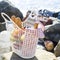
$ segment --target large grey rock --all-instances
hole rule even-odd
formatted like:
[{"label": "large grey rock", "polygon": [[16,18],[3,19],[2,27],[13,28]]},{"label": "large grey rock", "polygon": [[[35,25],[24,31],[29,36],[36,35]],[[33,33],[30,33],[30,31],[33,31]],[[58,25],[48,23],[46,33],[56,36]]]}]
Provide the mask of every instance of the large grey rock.
[{"label": "large grey rock", "polygon": [[[10,17],[13,15],[17,16],[15,17],[20,17],[22,21],[23,17],[23,15],[21,11],[17,8],[12,5],[11,6],[11,2],[10,4],[8,0],[8,2],[4,0],[0,2],[0,32],[6,30],[6,23],[2,24],[1,23],[5,22],[2,16],[1,17],[1,12],[7,13],[6,14]],[[6,16],[7,20],[10,20],[7,18]]]}]

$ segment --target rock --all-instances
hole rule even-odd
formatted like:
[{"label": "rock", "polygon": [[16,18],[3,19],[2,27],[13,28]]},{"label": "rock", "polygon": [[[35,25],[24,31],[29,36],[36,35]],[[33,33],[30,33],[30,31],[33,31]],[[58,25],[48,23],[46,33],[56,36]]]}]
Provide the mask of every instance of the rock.
[{"label": "rock", "polygon": [[60,55],[58,58],[57,56],[57,60],[60,60]]},{"label": "rock", "polygon": [[[22,21],[23,17],[23,15],[21,11],[17,8],[12,6],[11,3],[5,1],[1,1],[0,4],[0,13],[2,12],[6,13],[10,18],[13,14],[14,15],[17,17],[20,17]],[[4,30],[6,30],[6,23],[2,24],[4,21],[5,23],[5,21],[1,15],[1,13],[0,16],[0,32]],[[6,16],[7,20],[10,20],[7,18]]]},{"label": "rock", "polygon": [[55,48],[54,47],[54,52],[56,56],[60,56],[60,39],[59,41]]},{"label": "rock", "polygon": [[56,56],[52,53],[44,50],[38,50],[37,48],[38,54],[36,51],[36,57],[40,59],[37,60],[57,60]]}]

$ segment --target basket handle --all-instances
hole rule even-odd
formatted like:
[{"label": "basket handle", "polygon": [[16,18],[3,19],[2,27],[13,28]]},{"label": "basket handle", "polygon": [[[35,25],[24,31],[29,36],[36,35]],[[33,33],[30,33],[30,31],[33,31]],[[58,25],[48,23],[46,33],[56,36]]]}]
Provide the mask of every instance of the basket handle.
[{"label": "basket handle", "polygon": [[[6,23],[8,21],[7,18],[9,19],[11,22],[17,26],[17,28],[21,29],[20,27],[18,27],[18,25],[6,13],[2,12],[1,15],[5,21]],[[7,16],[5,17],[5,16]],[[6,18],[6,17],[8,17]]]},{"label": "basket handle", "polygon": [[[6,22],[8,21],[6,18],[7,17],[12,23],[16,25],[18,29],[22,29],[9,17],[6,13],[2,12],[1,15],[5,21]],[[21,31],[26,32],[24,30]],[[6,24],[7,24],[8,23],[6,23]],[[6,16],[6,17],[5,17],[5,16]]]},{"label": "basket handle", "polygon": [[[11,18],[6,13],[2,12],[1,15],[5,21],[6,22],[8,21],[7,18],[11,21]],[[5,16],[7,16],[5,17]],[[7,18],[6,17],[7,17]]]}]

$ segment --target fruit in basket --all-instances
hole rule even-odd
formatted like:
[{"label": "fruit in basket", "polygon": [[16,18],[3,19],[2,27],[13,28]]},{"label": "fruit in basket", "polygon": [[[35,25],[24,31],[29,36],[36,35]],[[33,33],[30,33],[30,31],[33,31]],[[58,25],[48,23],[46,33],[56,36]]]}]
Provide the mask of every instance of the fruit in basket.
[{"label": "fruit in basket", "polygon": [[15,29],[10,33],[14,36],[17,36],[19,32],[19,29]]},{"label": "fruit in basket", "polygon": [[[11,32],[10,40],[13,41],[15,41],[19,39],[19,40],[23,41],[25,38],[25,36],[24,31],[21,31],[26,29],[23,28],[22,30],[20,29],[16,29]],[[22,34],[23,34],[23,35],[22,36]],[[19,36],[20,36],[20,37],[19,38]]]},{"label": "fruit in basket", "polygon": [[25,38],[25,34],[24,34],[18,39],[21,41],[23,41]]},{"label": "fruit in basket", "polygon": [[10,17],[12,18],[11,19],[15,22],[15,20],[16,16],[14,15]]},{"label": "fruit in basket", "polygon": [[14,41],[18,40],[16,38],[11,35],[10,37],[10,41],[14,42]]},{"label": "fruit in basket", "polygon": [[38,23],[35,23],[34,26],[35,29],[39,28],[38,27]]},{"label": "fruit in basket", "polygon": [[20,18],[13,15],[12,17],[11,15],[11,18],[14,23],[15,24],[20,28],[22,28],[22,22]]},{"label": "fruit in basket", "polygon": [[19,31],[20,30],[16,29],[12,31],[10,36],[10,40],[13,41],[18,40],[18,37]]},{"label": "fruit in basket", "polygon": [[16,24],[21,28],[22,28],[22,23],[20,18],[18,17],[16,18],[17,22]]}]

